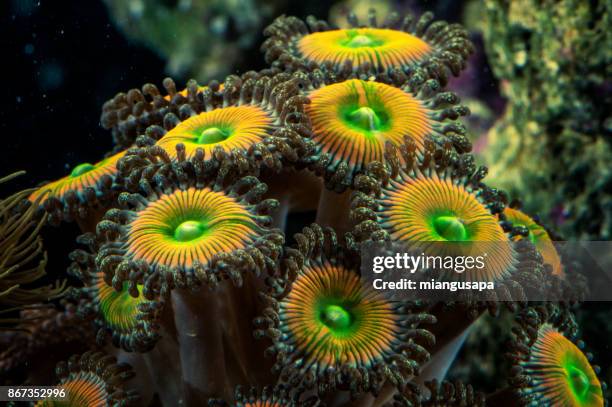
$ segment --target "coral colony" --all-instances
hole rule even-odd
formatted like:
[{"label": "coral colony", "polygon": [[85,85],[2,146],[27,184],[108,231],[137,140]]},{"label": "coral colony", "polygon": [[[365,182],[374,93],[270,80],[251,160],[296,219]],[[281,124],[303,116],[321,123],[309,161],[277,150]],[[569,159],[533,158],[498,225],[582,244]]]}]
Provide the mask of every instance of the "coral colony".
[{"label": "coral colony", "polygon": [[[151,84],[119,94],[103,106],[101,123],[113,136],[116,148],[97,163],[77,165],[65,178],[0,200],[0,303],[3,307],[3,343],[9,344],[0,355],[0,372],[5,375],[27,362],[31,375],[26,383],[61,385],[69,394],[64,401],[44,400],[36,405],[346,406],[470,406],[493,405],[603,406],[606,386],[579,336],[572,310],[578,304],[525,302],[522,288],[556,280],[557,286],[572,289],[565,281],[573,271],[563,265],[546,228],[507,202],[506,194],[485,184],[486,168],[476,167],[464,126],[458,120],[470,112],[451,91],[443,90],[450,76],[460,75],[473,48],[462,26],[434,20],[429,12],[418,18],[391,13],[382,22],[373,10],[365,23],[349,15],[350,28],[340,30],[313,18],[280,17],[265,30],[264,54],[270,68],[200,85],[192,79],[182,90],[170,79],[163,80],[163,91]],[[446,304],[398,299],[367,284],[361,272],[361,249],[366,242],[512,242],[491,253],[483,273],[501,289],[496,292],[505,303],[470,299]],[[486,311],[496,316],[504,306],[514,314],[514,327],[509,335],[507,387],[487,395],[468,383],[442,381],[447,369],[472,322]],[[68,273],[83,283],[74,287],[34,285],[45,273],[46,254],[38,231],[49,224],[61,227],[64,222],[77,222],[83,233],[74,244]],[[36,368],[56,346],[73,346],[84,351],[57,365],[54,378],[40,376]],[[316,210],[316,221],[294,236],[285,236],[288,214]]]}]

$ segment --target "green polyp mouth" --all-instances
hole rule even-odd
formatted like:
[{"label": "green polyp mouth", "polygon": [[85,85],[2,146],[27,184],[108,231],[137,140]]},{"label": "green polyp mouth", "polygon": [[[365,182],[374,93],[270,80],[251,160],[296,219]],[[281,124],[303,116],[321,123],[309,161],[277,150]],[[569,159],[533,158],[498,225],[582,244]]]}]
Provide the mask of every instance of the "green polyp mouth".
[{"label": "green polyp mouth", "polygon": [[375,41],[371,38],[365,35],[360,34],[351,38],[347,44],[348,46],[353,47],[363,47],[372,46],[374,42]]},{"label": "green polyp mouth", "polygon": [[196,142],[199,144],[213,144],[218,143],[224,141],[229,138],[231,134],[231,130],[218,127],[209,127],[204,129],[201,133],[197,138]]},{"label": "green polyp mouth", "polygon": [[378,92],[377,84],[364,81],[353,82],[352,80],[346,89],[347,93],[343,100],[338,104],[337,113],[339,121],[345,126],[371,139],[379,139],[382,133],[389,131],[392,127],[392,111],[389,110],[384,100]]},{"label": "green polyp mouth", "polygon": [[333,304],[323,306],[320,317],[322,322],[329,328],[333,331],[339,332],[343,332],[347,330],[351,327],[353,321],[353,317],[349,310],[341,306]]},{"label": "green polyp mouth", "polygon": [[380,116],[371,108],[367,106],[363,106],[358,108],[347,115],[347,121],[354,126],[366,131],[377,131],[381,129],[383,124]]},{"label": "green polyp mouth", "polygon": [[389,127],[389,117],[382,108],[378,109],[367,106],[357,106],[353,105],[342,108],[340,112],[344,122],[349,127],[371,137],[375,137],[376,133],[387,130]]},{"label": "green polyp mouth", "polygon": [[437,234],[443,238],[448,241],[465,241],[468,239],[468,235],[467,230],[463,222],[458,217],[454,216],[443,215],[435,218],[433,222],[433,226]]},{"label": "green polyp mouth", "polygon": [[181,223],[175,228],[174,233],[174,237],[176,241],[183,242],[188,242],[196,239],[202,236],[206,232],[207,228],[203,222],[199,221],[188,220]]},{"label": "green polyp mouth", "polygon": [[360,34],[354,30],[349,30],[347,33],[347,38],[341,42],[345,47],[354,48],[371,47],[375,47],[381,45],[382,41],[371,35],[365,34]]},{"label": "green polyp mouth", "polygon": [[567,371],[569,378],[571,388],[574,393],[578,398],[582,399],[588,394],[590,386],[590,382],[589,378],[585,372],[578,368],[574,366],[570,366]]},{"label": "green polyp mouth", "polygon": [[87,163],[83,163],[78,165],[72,170],[72,171],[70,175],[72,177],[77,177],[82,175],[94,169],[95,167],[94,165]]}]

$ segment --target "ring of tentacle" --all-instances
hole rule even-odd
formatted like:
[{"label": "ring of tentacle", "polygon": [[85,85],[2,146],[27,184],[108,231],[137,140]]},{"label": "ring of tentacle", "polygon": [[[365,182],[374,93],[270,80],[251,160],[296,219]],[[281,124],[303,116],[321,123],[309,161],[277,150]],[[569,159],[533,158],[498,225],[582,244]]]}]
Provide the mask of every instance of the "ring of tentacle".
[{"label": "ring of tentacle", "polygon": [[129,284],[125,283],[121,291],[117,291],[105,281],[104,273],[96,269],[94,254],[99,247],[100,243],[93,234],[86,234],[79,237],[77,241],[89,246],[89,251],[79,250],[72,252],[70,256],[73,261],[68,271],[83,282],[84,287],[77,290],[74,295],[80,297],[79,306],[80,313],[84,316],[93,315],[97,324],[100,328],[98,332],[98,341],[102,342],[109,333],[115,346],[130,351],[144,352],[150,350],[159,337],[158,330],[158,323],[161,311],[165,302],[165,293],[151,301],[146,299],[143,294],[144,285],[136,285],[136,291],[130,293]]},{"label": "ring of tentacle", "polygon": [[124,290],[124,282],[129,281],[128,289],[133,296],[138,296],[138,284],[144,284],[143,293],[148,300],[161,288],[159,279],[171,275],[175,286],[183,287],[204,282],[214,284],[223,279],[230,279],[240,286],[244,272],[260,273],[269,270],[279,253],[283,240],[281,232],[269,228],[271,210],[277,207],[277,201],[260,199],[266,188],[255,176],[242,176],[228,158],[226,168],[207,164],[203,152],[200,148],[192,158],[179,161],[178,165],[160,162],[136,171],[135,183],[140,186],[140,193],[123,193],[119,198],[126,209],[109,211],[97,229],[97,239],[104,241],[98,252],[96,264],[105,274],[105,279],[118,291]]},{"label": "ring of tentacle", "polygon": [[379,81],[358,79],[351,75],[345,76],[331,75],[323,71],[315,71],[309,74],[298,73],[294,75],[305,83],[304,88],[310,102],[304,107],[312,125],[312,140],[315,145],[314,154],[305,160],[311,169],[325,176],[327,182],[337,189],[352,187],[354,176],[365,169],[369,163],[383,160],[386,143],[401,145],[406,137],[411,138],[419,154],[423,153],[426,139],[441,145],[449,142],[459,153],[471,150],[471,144],[465,136],[465,129],[460,122],[452,122],[470,111],[464,106],[458,104],[458,98],[450,92],[438,92],[439,84],[436,80],[421,80],[418,75],[408,76],[394,70],[390,83]]},{"label": "ring of tentacle", "polygon": [[62,362],[56,367],[56,372],[60,380],[58,386],[65,390],[66,398],[61,400],[47,399],[37,402],[36,407],[65,406],[80,406],[131,405],[138,400],[138,395],[133,391],[123,389],[123,382],[132,377],[134,373],[127,364],[117,364],[115,358],[98,352],[87,352],[82,355],[76,355],[70,358],[67,363]]},{"label": "ring of tentacle", "polygon": [[420,102],[401,90],[386,84],[370,81],[352,79],[343,82],[326,86],[309,93],[310,104],[306,108],[307,113],[311,119],[313,128],[313,139],[320,147],[321,153],[333,156],[335,161],[348,163],[353,168],[359,169],[370,162],[382,159],[386,140],[396,144],[401,143],[405,135],[409,134],[422,149],[424,136],[432,131],[427,112]]},{"label": "ring of tentacle", "polygon": [[118,161],[125,155],[125,151],[121,151],[94,164],[82,163],[74,167],[68,176],[44,185],[30,195],[28,199],[31,203],[39,202],[51,216],[50,222],[56,223],[61,219],[69,221],[75,218],[83,217],[87,209],[99,206],[104,206],[112,201],[117,196],[113,192],[116,187],[118,173],[117,168]]},{"label": "ring of tentacle", "polygon": [[[462,184],[462,180],[455,180],[447,173],[440,174],[435,172],[427,175],[420,172],[415,177],[401,172],[397,178],[390,180],[388,185],[384,188],[379,201],[379,218],[382,228],[388,231],[392,241],[412,243],[433,242],[453,242],[458,244],[446,245],[430,245],[436,251],[442,251],[441,255],[463,254],[468,255],[471,250],[484,250],[478,247],[480,242],[500,242],[500,244],[487,244],[487,267],[481,272],[477,270],[478,275],[468,276],[480,281],[497,281],[507,277],[514,268],[515,258],[510,244],[506,245],[501,243],[507,242],[508,238],[496,218],[478,198],[478,194]],[[476,247],[470,246],[462,246],[461,242],[475,242]]]},{"label": "ring of tentacle", "polygon": [[[213,80],[205,86],[198,83],[194,80],[188,81],[185,88],[179,91],[174,81],[170,78],[165,78],[162,83],[162,91],[156,85],[149,83],[143,85],[141,89],[131,89],[126,92],[119,92],[111,99],[104,103],[100,120],[102,127],[111,130],[113,138],[116,144],[116,150],[130,148],[135,142],[137,137],[145,132],[148,127],[154,125],[162,125],[166,114],[171,113],[178,114],[182,105],[198,106],[200,102],[197,98],[205,92],[209,93],[214,99],[222,99],[223,84]],[[263,75],[259,73],[249,71],[241,76],[242,79],[257,79]]]},{"label": "ring of tentacle", "polygon": [[[393,242],[412,244],[436,252],[435,255],[465,255],[472,250],[484,250],[478,243],[483,242],[488,252],[487,267],[481,270],[472,270],[479,275],[464,276],[482,281],[498,281],[504,279],[515,269],[517,260],[508,236],[494,214],[495,206],[498,202],[490,202],[482,197],[488,195],[478,183],[470,179],[474,172],[474,168],[464,168],[458,171],[451,166],[419,168],[418,161],[412,161],[410,165],[392,170],[396,175],[388,178],[380,190],[376,184],[374,189],[362,178],[363,192],[370,192],[370,197],[362,193],[355,196],[356,208],[363,208],[353,212],[354,218],[361,222],[357,226],[357,231],[375,219],[381,231]],[[414,143],[409,140],[410,151],[414,154]],[[430,242],[454,243],[452,244],[426,244]],[[376,174],[371,173],[371,177],[378,178]],[[473,245],[464,244],[472,241]]]},{"label": "ring of tentacle", "polygon": [[476,391],[470,384],[465,384],[459,381],[450,382],[446,381],[439,382],[435,379],[424,383],[427,390],[427,393],[415,383],[409,382],[399,388],[399,392],[395,395],[392,403],[386,404],[387,407],[412,407],[416,406],[429,407],[436,407],[440,406],[451,407],[485,407],[486,403],[486,399],[484,393]]},{"label": "ring of tentacle", "polygon": [[230,403],[220,399],[210,399],[208,405],[211,407],[296,407],[313,407],[319,405],[319,400],[315,396],[300,400],[300,392],[291,391],[285,386],[281,384],[273,387],[267,386],[260,390],[254,387],[246,388],[239,386],[235,389],[234,402]]},{"label": "ring of tentacle", "polygon": [[548,310],[544,306],[528,309],[518,316],[519,329],[514,330],[515,338],[510,356],[515,365],[510,381],[523,401],[527,404],[571,406],[573,407],[604,406],[603,390],[606,386],[598,377],[599,367],[591,364],[593,356],[583,351],[584,343],[576,338],[576,326],[571,315],[559,308],[550,306]]},{"label": "ring of tentacle", "polygon": [[538,334],[538,338],[532,348],[530,360],[523,364],[524,372],[533,378],[534,391],[542,394],[543,399],[550,400],[551,404],[564,403],[574,406],[594,406],[601,405],[602,400],[601,387],[597,377],[583,352],[579,348],[550,325],[543,325]]},{"label": "ring of tentacle", "polygon": [[431,341],[430,333],[422,329],[414,329],[421,323],[431,323],[435,321],[432,316],[415,312],[406,304],[389,299],[386,295],[371,288],[360,276],[358,265],[355,261],[356,253],[349,253],[337,245],[333,231],[320,229],[316,224],[295,237],[302,250],[292,250],[285,261],[289,278],[287,291],[275,296],[273,291],[268,294],[269,306],[264,315],[275,315],[258,319],[256,323],[261,327],[272,324],[275,328],[255,331],[257,336],[269,335],[270,330],[279,333],[271,336],[275,343],[270,350],[277,353],[276,369],[293,385],[303,384],[309,387],[317,387],[319,391],[341,387],[356,392],[373,390],[386,379],[394,382],[414,374],[417,367],[429,357],[427,351],[412,339]]},{"label": "ring of tentacle", "polygon": [[465,67],[467,58],[473,50],[473,46],[469,40],[467,31],[457,24],[448,24],[442,21],[433,22],[433,14],[425,13],[417,21],[410,15],[401,17],[396,13],[391,13],[381,25],[377,24],[375,10],[370,10],[368,25],[361,25],[354,14],[349,15],[350,28],[342,29],[333,28],[326,22],[309,17],[305,23],[296,17],[280,16],[263,33],[269,37],[262,46],[267,62],[273,66],[290,70],[307,70],[312,67],[331,66],[337,72],[346,70],[364,74],[374,74],[383,73],[392,68],[399,67],[405,70],[414,70],[417,66],[425,69],[429,77],[438,77],[445,85],[449,71],[456,76]]},{"label": "ring of tentacle", "polygon": [[[368,365],[372,359],[381,359],[380,351],[391,347],[395,336],[395,331],[398,322],[393,310],[383,297],[364,287],[358,274],[341,266],[337,266],[327,262],[320,263],[312,262],[293,283],[288,295],[280,304],[280,313],[288,335],[294,338],[297,348],[302,349],[308,356],[307,364],[316,361],[327,367],[342,364],[359,365]],[[371,340],[372,348],[363,347]]]},{"label": "ring of tentacle", "polygon": [[[235,154],[239,150],[268,167],[279,171],[286,162],[295,162],[310,151],[310,127],[303,106],[308,100],[299,93],[298,81],[287,74],[278,74],[271,77],[262,75],[229,76],[222,86],[216,85],[203,88],[192,84],[186,101],[180,94],[175,99],[176,109],[162,109],[163,119],[153,122],[135,140],[141,151],[130,151],[125,160],[136,160],[143,155],[158,155],[163,160],[177,160],[179,154],[184,154],[186,158],[191,158],[197,149],[202,149],[208,158],[222,154]],[[182,144],[185,148],[179,153],[176,149],[176,144]]]},{"label": "ring of tentacle", "polygon": [[[564,272],[560,257],[554,244],[547,230],[528,215],[518,209],[507,207],[504,211],[505,218],[512,223],[514,227],[520,226],[526,228],[528,235],[526,236],[536,247],[542,256],[545,264],[552,266],[552,274],[563,278]],[[522,238],[518,236],[516,238]]]},{"label": "ring of tentacle", "polygon": [[[360,241],[389,241],[423,251],[431,256],[481,256],[487,252],[484,268],[473,268],[464,273],[450,273],[451,278],[469,281],[496,281],[496,295],[501,295],[509,299],[517,296],[522,298],[525,287],[539,287],[541,283],[541,269],[536,251],[531,245],[512,243],[506,225],[495,216],[502,211],[504,198],[481,182],[487,169],[476,169],[471,156],[453,156],[451,151],[438,149],[432,144],[427,145],[423,158],[419,158],[413,141],[407,138],[399,150],[388,144],[386,159],[388,164],[372,163],[367,174],[359,176],[356,182],[358,193],[354,196],[351,217],[355,224],[353,235]],[[509,291],[499,289],[507,282]]]}]

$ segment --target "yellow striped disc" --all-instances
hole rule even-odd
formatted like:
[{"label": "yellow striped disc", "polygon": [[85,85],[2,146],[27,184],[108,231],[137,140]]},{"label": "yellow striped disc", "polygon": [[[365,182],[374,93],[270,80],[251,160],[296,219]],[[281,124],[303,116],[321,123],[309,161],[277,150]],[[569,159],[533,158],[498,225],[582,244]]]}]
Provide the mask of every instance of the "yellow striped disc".
[{"label": "yellow striped disc", "polygon": [[420,62],[430,54],[431,48],[426,42],[419,38],[406,32],[382,28],[353,28],[311,33],[298,40],[297,47],[300,53],[307,59],[319,63],[330,62],[340,67],[345,61],[351,61],[354,67],[367,62],[381,71],[391,68]]},{"label": "yellow striped disc", "polygon": [[575,407],[604,407],[604,402],[601,384],[587,358],[583,352],[572,342],[550,325],[546,324],[540,330],[536,341],[533,346],[529,360],[522,363],[525,372],[532,380],[528,389],[524,390],[529,394],[536,397],[539,405]]},{"label": "yellow striped disc", "polygon": [[29,201],[34,202],[45,194],[49,194],[44,199],[54,197],[60,199],[69,191],[82,192],[86,187],[95,188],[104,175],[114,176],[117,172],[116,164],[126,151],[122,151],[95,164],[84,163],[77,166],[73,169],[70,175],[45,185],[30,195]]},{"label": "yellow striped disc", "polygon": [[70,378],[62,383],[58,388],[64,389],[67,395],[65,400],[57,400],[49,399],[40,401],[35,405],[38,407],[81,407],[85,406],[92,407],[104,407],[108,405],[109,397],[106,391],[106,383],[98,376],[89,372],[80,372],[76,374],[71,374]]},{"label": "yellow striped disc", "polygon": [[524,213],[516,209],[511,208],[507,208],[503,211],[506,217],[515,226],[523,226],[527,228],[529,232],[528,239],[535,245],[542,257],[545,264],[549,264],[552,268],[553,274],[563,278],[564,274],[563,268],[560,257],[552,240],[546,229],[533,220],[533,219]]},{"label": "yellow striped disc", "polygon": [[463,273],[460,278],[478,281],[497,281],[506,277],[514,270],[516,259],[508,238],[494,215],[479,201],[474,193],[468,190],[464,186],[455,184],[451,179],[440,177],[434,172],[429,178],[421,174],[414,178],[407,176],[391,181],[389,188],[385,189],[380,203],[382,207],[379,214],[383,226],[390,234],[393,241],[418,244],[425,242],[456,242],[452,244],[425,245],[436,251],[449,251],[444,253],[427,253],[431,255],[463,255],[480,256],[486,253],[485,268],[471,268],[469,276]]},{"label": "yellow striped disc", "polygon": [[391,353],[399,331],[397,316],[388,301],[380,294],[361,281],[356,273],[341,267],[326,262],[322,264],[311,263],[296,279],[289,294],[280,304],[281,327],[287,332],[293,345],[302,352],[308,364],[316,363],[323,368],[343,364],[354,366],[370,366],[373,362],[382,360],[385,354]]},{"label": "yellow striped disc", "polygon": [[99,304],[101,314],[108,327],[114,331],[123,334],[131,335],[139,322],[138,319],[141,314],[138,305],[147,302],[145,298],[141,295],[142,286],[137,286],[140,294],[136,299],[130,295],[127,289],[127,282],[122,292],[118,292],[104,281],[102,272],[98,272],[96,286],[96,300]]},{"label": "yellow striped disc", "polygon": [[216,253],[229,252],[245,247],[253,241],[258,227],[250,212],[234,199],[221,192],[214,192],[210,188],[196,189],[192,187],[187,190],[179,190],[161,197],[136,214],[136,218],[128,225],[128,255],[135,259],[141,259],[150,264],[172,267],[192,267],[196,261],[205,265]]},{"label": "yellow striped disc", "polygon": [[377,82],[353,79],[330,85],[312,91],[309,95],[311,103],[306,105],[306,111],[311,119],[314,134],[313,139],[321,148],[321,152],[331,154],[335,162],[347,162],[352,167],[358,169],[373,161],[382,160],[385,143],[389,141],[396,145],[403,144],[405,135],[411,137],[415,142],[420,152],[423,148],[423,143],[426,135],[432,132],[432,120],[423,104],[411,94],[389,85]]},{"label": "yellow striped disc", "polygon": [[227,153],[236,148],[247,150],[253,145],[262,141],[267,137],[271,135],[272,119],[263,109],[257,106],[244,105],[220,108],[193,116],[182,122],[155,143],[166,151],[171,157],[176,158],[176,144],[181,143],[185,145],[186,153],[188,158],[194,155],[195,151],[199,148],[204,150],[205,156],[209,157],[215,147],[220,147]]}]

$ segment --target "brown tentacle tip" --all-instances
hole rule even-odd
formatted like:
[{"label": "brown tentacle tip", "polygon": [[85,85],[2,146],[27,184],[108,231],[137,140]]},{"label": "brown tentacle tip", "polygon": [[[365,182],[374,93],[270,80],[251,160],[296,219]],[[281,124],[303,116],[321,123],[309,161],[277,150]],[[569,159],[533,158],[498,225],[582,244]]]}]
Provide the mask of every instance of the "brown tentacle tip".
[{"label": "brown tentacle tip", "polygon": [[179,94],[161,108],[153,118],[134,130],[135,135],[129,138],[132,144],[135,140],[139,149],[130,151],[119,165],[124,173],[147,165],[146,160],[183,161],[196,155],[201,149],[206,160],[213,158],[221,160],[221,155],[249,158],[256,167],[263,166],[278,173],[285,166],[294,166],[297,161],[310,153],[312,149],[307,141],[311,134],[308,118],[304,113],[304,105],[309,102],[302,96],[296,80],[286,73],[277,73],[272,76],[250,72],[240,77],[233,75],[226,78],[221,86],[200,86],[193,82],[187,88],[183,97]]},{"label": "brown tentacle tip", "polygon": [[585,345],[578,337],[578,328],[573,315],[566,307],[548,303],[521,310],[516,316],[516,323],[512,330],[512,339],[507,357],[511,364],[509,381],[511,389],[521,402],[548,405],[554,405],[560,402],[567,402],[576,398],[576,390],[581,396],[581,400],[588,405],[605,405],[604,395],[607,385],[599,376],[600,368],[592,363],[593,355],[584,351]]},{"label": "brown tentacle tip", "polygon": [[428,77],[435,78],[445,85],[450,74],[457,76],[461,70],[465,68],[467,58],[475,49],[469,39],[467,31],[457,24],[451,24],[441,21],[433,22],[433,15],[425,12],[417,21],[409,14],[402,18],[398,14],[379,25],[376,20],[376,11],[372,9],[368,21],[362,25],[353,14],[348,18],[351,28],[339,29],[332,27],[326,22],[309,17],[306,23],[294,16],[281,16],[265,29],[264,34],[267,38],[261,48],[265,55],[266,61],[273,66],[288,71],[306,71],[322,67],[333,70],[336,74],[353,73],[365,77],[383,74],[393,67],[400,66],[403,72],[410,73],[420,69]]},{"label": "brown tentacle tip", "polygon": [[279,407],[315,407],[322,406],[321,401],[315,396],[307,397],[303,395],[303,389],[291,389],[281,383],[275,386],[266,386],[260,389],[255,387],[245,388],[242,386],[237,386],[234,395],[234,401],[231,403],[221,399],[211,399],[207,402],[209,407],[243,407],[256,406]]},{"label": "brown tentacle tip", "polygon": [[[446,146],[440,146],[433,142],[427,142],[423,153],[419,154],[412,139],[407,139],[399,148],[389,145],[386,152],[385,162],[370,166],[368,172],[359,178],[355,185],[359,192],[353,196],[350,217],[356,221],[352,234],[358,242],[389,241],[398,245],[408,245],[412,247],[424,247],[425,242],[440,242],[435,244],[429,243],[426,253],[434,255],[444,247],[444,242],[470,241],[492,243],[479,243],[488,251],[495,250],[495,262],[488,262],[487,281],[494,281],[496,288],[493,297],[479,300],[471,294],[461,300],[473,304],[467,308],[470,313],[478,314],[484,306],[493,314],[497,313],[497,302],[503,301],[511,307],[523,306],[525,301],[525,291],[545,288],[545,277],[541,257],[534,246],[526,241],[514,242],[512,234],[505,226],[506,222],[497,215],[504,210],[506,200],[503,194],[481,182],[487,169],[475,167],[473,157],[466,155],[457,155]],[[438,227],[438,222],[457,222],[456,234],[447,234],[448,229]],[[450,250],[458,249],[449,244],[445,247]]]},{"label": "brown tentacle tip", "polygon": [[95,255],[103,242],[94,234],[90,233],[79,237],[80,242],[87,245],[87,250],[77,250],[72,252],[70,256],[73,261],[68,272],[80,279],[84,287],[73,289],[72,295],[79,298],[79,311],[81,315],[94,318],[98,329],[97,339],[100,344],[104,344],[109,336],[114,346],[129,351],[146,352],[152,348],[160,337],[159,330],[160,318],[169,294],[157,276],[148,277],[144,284],[133,286],[126,283],[118,292],[105,281],[104,273],[97,268]]},{"label": "brown tentacle tip", "polygon": [[206,160],[201,153],[189,158],[184,156],[177,162],[150,160],[146,168],[134,169],[130,177],[137,192],[122,194],[119,200],[124,209],[109,212],[98,226],[97,237],[101,242],[96,255],[96,266],[105,276],[105,280],[120,292],[126,284],[129,292],[138,292],[139,286],[143,287],[142,293],[147,300],[153,300],[163,291],[178,287],[198,287],[203,284],[214,285],[223,280],[230,280],[241,286],[243,273],[276,274],[276,260],[281,253],[284,236],[280,231],[270,228],[270,213],[279,205],[276,201],[262,199],[267,187],[254,176],[253,166],[241,164],[231,156],[220,157],[222,161]]},{"label": "brown tentacle tip", "polygon": [[[311,140],[314,151],[303,160],[303,165],[324,178],[328,188],[339,192],[352,187],[358,175],[368,171],[370,164],[398,158],[398,163],[390,163],[391,167],[399,166],[414,152],[415,157],[424,161],[433,146],[436,154],[446,156],[468,152],[471,148],[464,126],[455,121],[470,112],[467,108],[458,104],[458,97],[450,92],[439,92],[440,84],[434,79],[415,81],[416,73],[406,75],[392,68],[389,76],[363,79],[351,73],[343,75],[321,70],[306,73],[297,71],[294,75],[309,103],[304,108],[312,128]],[[402,155],[394,155],[393,150],[408,142]]]},{"label": "brown tentacle tip", "polygon": [[452,382],[448,381],[438,382],[436,379],[425,383],[426,391],[413,383],[408,383],[400,387],[399,392],[394,397],[393,402],[387,404],[387,407],[410,407],[414,406],[433,407],[441,406],[450,407],[484,407],[486,405],[486,398],[484,393],[475,391],[472,385],[457,381]]},{"label": "brown tentacle tip", "polygon": [[[255,338],[268,337],[273,343],[266,353],[276,356],[275,370],[290,386],[301,386],[321,394],[332,390],[348,390],[353,395],[365,392],[376,392],[387,381],[397,384],[416,374],[419,366],[429,358],[428,348],[433,340],[431,333],[422,326],[435,322],[435,318],[423,312],[421,305],[393,299],[373,289],[360,275],[360,253],[353,250],[345,239],[338,239],[334,230],[313,224],[295,236],[296,246],[286,252],[281,260],[283,273],[279,276],[268,279],[268,288],[260,295],[267,307],[256,321]],[[317,335],[322,342],[320,346],[313,348],[307,345],[312,335]],[[368,342],[360,341],[360,337],[369,337]]]},{"label": "brown tentacle tip", "polygon": [[[56,374],[60,380],[58,386],[64,390],[66,403],[70,405],[86,405],[90,406],[99,405],[116,405],[127,406],[134,405],[140,398],[134,390],[125,390],[125,382],[133,377],[134,373],[129,365],[117,363],[115,358],[100,352],[88,351],[81,355],[74,355],[65,362],[57,363]],[[44,406],[55,405],[53,399],[39,401],[36,406]]]}]

